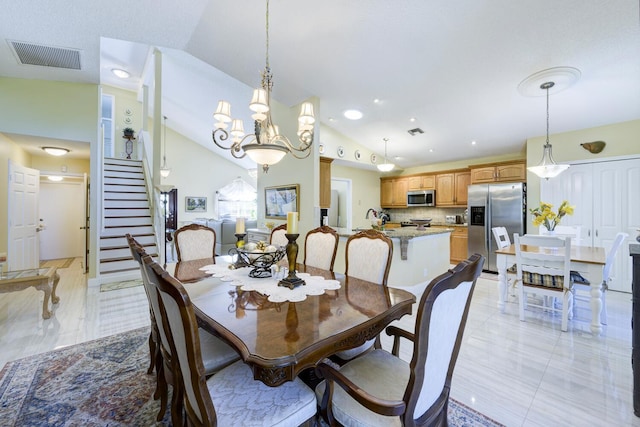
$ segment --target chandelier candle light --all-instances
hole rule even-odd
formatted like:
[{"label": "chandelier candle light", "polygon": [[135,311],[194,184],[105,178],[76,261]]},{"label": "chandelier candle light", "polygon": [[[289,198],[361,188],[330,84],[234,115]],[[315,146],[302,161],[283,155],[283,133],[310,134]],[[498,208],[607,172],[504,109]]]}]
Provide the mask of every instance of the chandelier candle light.
[{"label": "chandelier candle light", "polygon": [[[232,119],[230,102],[220,100],[213,116],[216,121],[212,135],[214,143],[221,148],[230,150],[233,157],[242,158],[246,155],[257,163],[262,165],[264,173],[268,172],[269,166],[277,163],[288,153],[299,159],[308,157],[313,143],[315,118],[312,103],[306,101],[302,105],[298,120],[298,134],[299,145],[295,145],[285,136],[280,134],[278,126],[274,124],[271,115],[270,101],[273,84],[273,78],[269,64],[269,0],[266,1],[266,65],[262,75],[262,87],[254,90],[249,107],[254,113],[251,117],[253,117],[255,133],[245,135],[243,121],[239,119]],[[226,146],[225,141],[229,138],[231,134],[231,146]],[[231,122],[231,131],[227,132],[228,122]]]},{"label": "chandelier candle light", "polygon": [[293,289],[298,286],[306,284],[304,280],[296,276],[296,269],[298,249],[298,245],[295,240],[299,237],[298,230],[298,212],[287,212],[287,227],[285,237],[287,238],[288,242],[285,249],[287,255],[289,267],[288,272],[288,276],[279,281],[278,286],[288,287],[289,289]]}]

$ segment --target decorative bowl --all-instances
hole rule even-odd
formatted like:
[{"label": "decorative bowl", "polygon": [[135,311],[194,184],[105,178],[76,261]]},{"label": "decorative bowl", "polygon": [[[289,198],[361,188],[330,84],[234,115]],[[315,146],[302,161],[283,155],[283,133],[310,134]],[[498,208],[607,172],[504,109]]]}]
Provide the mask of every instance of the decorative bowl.
[{"label": "decorative bowl", "polygon": [[425,230],[425,224],[429,224],[432,220],[431,218],[427,219],[410,219],[411,222],[417,224],[417,226],[416,230]]},{"label": "decorative bowl", "polygon": [[285,248],[281,247],[270,246],[264,251],[254,250],[250,251],[242,248],[237,248],[238,258],[237,267],[251,267],[251,271],[249,272],[249,276],[255,278],[262,278],[271,277],[271,266],[275,264],[279,261],[286,255]]}]

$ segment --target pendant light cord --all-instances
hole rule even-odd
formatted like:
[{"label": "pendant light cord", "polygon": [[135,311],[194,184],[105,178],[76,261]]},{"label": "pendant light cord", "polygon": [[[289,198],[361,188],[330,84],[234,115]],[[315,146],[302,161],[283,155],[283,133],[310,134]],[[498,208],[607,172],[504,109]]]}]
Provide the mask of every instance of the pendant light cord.
[{"label": "pendant light cord", "polygon": [[265,24],[266,32],[266,64],[267,70],[269,67],[269,0],[267,0],[266,3],[266,26]]},{"label": "pendant light cord", "polygon": [[546,118],[546,145],[549,145],[549,86],[547,86],[546,89],[546,113],[547,111]]}]

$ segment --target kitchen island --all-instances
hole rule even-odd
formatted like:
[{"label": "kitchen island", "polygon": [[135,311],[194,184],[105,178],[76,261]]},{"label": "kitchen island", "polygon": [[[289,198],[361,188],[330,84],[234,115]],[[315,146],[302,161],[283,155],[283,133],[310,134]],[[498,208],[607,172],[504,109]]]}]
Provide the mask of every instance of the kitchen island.
[{"label": "kitchen island", "polygon": [[[387,229],[385,232],[391,239],[393,243],[393,256],[388,281],[389,286],[408,290],[415,294],[420,294],[426,285],[434,278],[448,270],[450,265],[450,235],[453,230],[452,228],[438,228],[419,230],[413,227]],[[349,236],[357,232],[345,229],[337,229],[340,238],[334,267],[334,271],[342,274],[345,270],[345,254],[346,242]]]}]

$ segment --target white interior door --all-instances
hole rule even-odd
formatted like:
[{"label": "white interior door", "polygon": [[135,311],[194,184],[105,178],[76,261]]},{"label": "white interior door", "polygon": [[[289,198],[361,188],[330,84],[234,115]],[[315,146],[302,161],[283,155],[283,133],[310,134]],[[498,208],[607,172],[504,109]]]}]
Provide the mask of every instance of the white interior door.
[{"label": "white interior door", "polygon": [[39,267],[39,240],[37,236],[39,220],[38,213],[39,185],[39,170],[27,168],[9,160],[8,217],[8,260],[9,270],[19,270]]},{"label": "white interior door", "polygon": [[51,182],[45,181],[41,182],[39,203],[40,211],[40,217],[46,226],[39,234],[40,240],[40,260],[83,257],[84,237],[84,197],[83,181],[72,181],[66,180],[61,182]]}]

